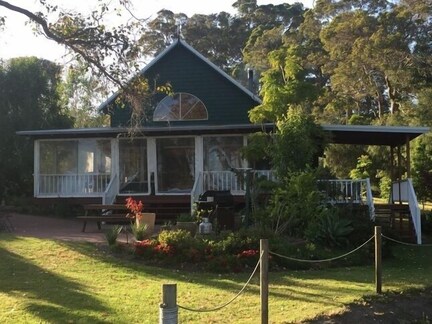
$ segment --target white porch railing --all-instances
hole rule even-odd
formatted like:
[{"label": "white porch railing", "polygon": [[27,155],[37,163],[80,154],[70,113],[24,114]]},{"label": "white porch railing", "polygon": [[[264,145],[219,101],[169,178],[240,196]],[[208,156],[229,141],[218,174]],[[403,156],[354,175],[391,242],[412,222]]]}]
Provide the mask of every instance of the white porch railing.
[{"label": "white porch railing", "polygon": [[40,174],[38,177],[38,196],[55,196],[59,197],[82,196],[99,196],[104,193],[110,181],[111,177],[111,173],[101,173],[97,174],[93,173],[86,173],[82,174]]},{"label": "white porch railing", "polygon": [[329,180],[319,180],[319,188],[326,196],[329,202],[334,203],[347,203],[366,204],[368,205],[369,215],[372,220],[376,219],[375,218],[375,211],[370,183],[369,179],[361,179],[357,180],[347,179],[333,179]]},{"label": "white porch railing", "polygon": [[202,173],[199,173],[196,179],[193,187],[191,193],[191,212],[193,213],[195,210],[195,201],[196,203],[199,199],[200,194],[204,193],[203,192],[203,184],[202,177],[203,177]]},{"label": "white porch railing", "polygon": [[[203,183],[202,187],[202,191],[213,190],[219,191],[224,190],[231,190],[232,193],[242,195],[246,192],[246,183],[244,175],[239,175],[232,171],[203,171],[202,174],[202,179]],[[251,175],[255,179],[262,177],[268,180],[275,180],[275,176],[273,171],[269,170],[250,170]]]},{"label": "white porch railing", "polygon": [[111,179],[106,189],[102,198],[102,204],[106,205],[113,204],[119,191],[119,186],[118,177],[116,173]]},{"label": "white porch railing", "polygon": [[[246,183],[244,177],[239,175],[232,171],[206,171],[200,172],[196,179],[191,194],[191,206],[193,211],[195,201],[198,201],[200,195],[206,191],[211,190],[219,191],[226,190],[230,190],[233,195],[244,195],[246,191]],[[255,180],[262,177],[268,180],[275,181],[276,179],[274,171],[270,170],[250,170],[251,173]]]},{"label": "white porch railing", "polygon": [[422,244],[421,227],[421,214],[417,199],[414,188],[412,183],[412,179],[408,179],[399,181],[392,183],[392,189],[391,196],[392,202],[408,203],[411,216],[416,234],[417,244]]}]

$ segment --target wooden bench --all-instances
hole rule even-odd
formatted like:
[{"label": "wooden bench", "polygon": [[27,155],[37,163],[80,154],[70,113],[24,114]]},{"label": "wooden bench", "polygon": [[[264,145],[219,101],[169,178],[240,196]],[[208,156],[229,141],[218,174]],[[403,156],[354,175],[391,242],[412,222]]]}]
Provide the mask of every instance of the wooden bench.
[{"label": "wooden bench", "polygon": [[134,220],[126,217],[126,215],[110,215],[100,216],[94,215],[96,216],[77,216],[77,219],[79,219],[83,221],[83,225],[82,232],[85,232],[86,226],[88,221],[95,221],[97,224],[99,230],[101,230],[101,226],[102,222],[109,223],[118,224],[129,223]]},{"label": "wooden bench", "polygon": [[75,217],[83,222],[82,232],[85,232],[87,222],[92,221],[96,222],[99,230],[101,230],[101,225],[103,222],[117,224],[131,223],[134,220],[127,218],[128,209],[123,205],[115,204],[111,205],[101,204],[89,204],[83,206],[85,211],[85,215]]}]

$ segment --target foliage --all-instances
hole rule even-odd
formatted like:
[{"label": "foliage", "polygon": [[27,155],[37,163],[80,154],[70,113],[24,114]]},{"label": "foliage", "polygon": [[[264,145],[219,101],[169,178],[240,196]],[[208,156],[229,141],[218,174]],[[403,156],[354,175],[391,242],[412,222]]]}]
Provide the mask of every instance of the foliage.
[{"label": "foliage", "polygon": [[[197,218],[193,215],[190,213],[180,213],[176,219],[177,222],[196,222],[197,220]],[[197,210],[198,215],[200,215],[201,210],[199,211]]]},{"label": "foliage", "polygon": [[370,169],[372,165],[372,161],[368,155],[362,155],[357,159],[357,164],[355,169],[351,170],[350,175],[351,179],[363,179],[370,178]]},{"label": "foliage", "polygon": [[320,127],[314,123],[310,116],[305,115],[301,109],[297,109],[291,108],[283,119],[278,122],[278,130],[274,136],[274,144],[271,151],[272,164],[280,179],[287,177],[292,173],[301,172],[306,170],[310,167],[318,167],[318,157],[322,155],[324,146],[324,136]]},{"label": "foliage", "polygon": [[148,230],[148,226],[147,224],[143,224],[136,222],[131,224],[131,230],[134,237],[136,241],[141,241],[148,237],[149,235]]},{"label": "foliage", "polygon": [[118,235],[120,234],[123,228],[121,225],[117,225],[110,227],[105,233],[105,237],[109,246],[112,246],[116,244],[117,242]]},{"label": "foliage", "polygon": [[132,197],[128,197],[127,199],[126,197],[126,208],[127,208],[131,211],[133,215],[135,215],[142,212],[143,206],[144,208],[142,201],[137,201],[133,198]]},{"label": "foliage", "polygon": [[32,57],[28,58],[18,58],[0,63],[0,121],[0,202],[12,196],[28,196],[32,195],[33,151],[33,143],[28,137],[16,136],[15,131],[40,129],[61,128],[67,128],[72,125],[72,121],[63,110],[59,103],[58,90],[60,79],[60,67],[54,63]]},{"label": "foliage", "polygon": [[[387,176],[384,176],[380,178],[379,188],[380,186],[380,197],[387,200],[390,198],[392,182],[391,178]],[[418,193],[417,190],[416,192]]]},{"label": "foliage", "polygon": [[191,241],[192,243],[193,239],[189,231],[178,229],[176,230],[167,231],[163,231],[159,234],[158,238],[158,242],[163,246],[170,246],[174,248],[175,250],[180,251],[187,248],[191,246]]},{"label": "foliage", "polygon": [[313,222],[311,222],[305,232],[305,236],[309,241],[331,247],[348,245],[348,237],[354,229],[350,220],[341,218],[337,215],[335,208],[327,208],[319,217],[315,218]]},{"label": "foliage", "polygon": [[270,215],[264,218],[259,220],[260,224],[267,226],[273,229],[275,233],[282,235],[283,234],[302,237],[305,229],[310,221],[318,216],[321,212],[323,206],[322,197],[317,188],[317,180],[315,176],[312,172],[302,172],[291,176],[289,180],[280,184],[280,187],[275,190],[269,202]]},{"label": "foliage", "polygon": [[415,187],[418,198],[423,204],[427,201],[432,200],[432,155],[431,146],[425,144],[427,142],[421,141],[416,148],[413,158],[413,183]]},{"label": "foliage", "polygon": [[108,115],[101,114],[95,108],[108,97],[107,85],[103,84],[101,79],[88,71],[85,64],[79,61],[70,65],[64,73],[64,80],[61,84],[59,90],[62,106],[67,107],[68,113],[73,119],[75,128],[95,127],[99,127],[108,125]]},{"label": "foliage", "polygon": [[258,132],[249,135],[248,137],[247,146],[242,148],[242,157],[246,159],[251,167],[257,170],[264,169],[269,169],[272,139],[270,135],[264,132]]}]

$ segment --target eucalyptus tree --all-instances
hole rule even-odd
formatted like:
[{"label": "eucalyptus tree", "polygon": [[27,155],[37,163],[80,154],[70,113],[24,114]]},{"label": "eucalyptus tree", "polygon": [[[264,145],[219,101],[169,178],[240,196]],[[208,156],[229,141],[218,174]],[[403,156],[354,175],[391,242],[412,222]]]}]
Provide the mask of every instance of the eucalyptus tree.
[{"label": "eucalyptus tree", "polygon": [[72,126],[72,120],[60,104],[59,89],[61,68],[54,63],[32,57],[27,58],[17,58],[4,62],[0,66],[0,124],[0,200],[11,195],[23,196],[30,195],[32,184],[31,176],[33,169],[33,143],[29,138],[19,137],[14,133],[19,130],[26,130],[60,128],[67,128]]},{"label": "eucalyptus tree", "polygon": [[[144,58],[146,53],[140,43],[135,41],[137,35],[141,34],[145,28],[142,20],[130,19],[125,23],[110,27],[108,23],[109,15],[124,9],[132,13],[130,0],[119,0],[117,4],[106,1],[98,1],[98,6],[87,15],[73,10],[65,9],[44,0],[38,0],[38,11],[32,11],[4,0],[0,0],[0,8],[22,15],[28,18],[31,26],[37,35],[41,35],[65,47],[70,53],[73,58],[80,58],[92,72],[94,76],[108,80],[114,87],[118,88],[124,99],[129,102],[136,113],[143,112],[142,105],[149,96],[148,86],[145,80],[130,78],[140,70],[140,61]],[[8,24],[7,16],[3,23]]]}]

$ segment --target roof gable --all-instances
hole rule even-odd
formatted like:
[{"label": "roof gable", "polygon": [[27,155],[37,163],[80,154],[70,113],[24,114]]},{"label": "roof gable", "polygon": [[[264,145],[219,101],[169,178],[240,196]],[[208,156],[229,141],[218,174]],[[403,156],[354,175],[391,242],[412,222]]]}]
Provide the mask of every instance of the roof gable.
[{"label": "roof gable", "polygon": [[[139,72],[153,82],[167,82],[173,85],[173,92],[186,92],[195,95],[206,103],[209,103],[210,112],[209,123],[222,123],[225,118],[222,110],[226,109],[225,115],[227,117],[233,113],[233,109],[238,114],[237,118],[234,122],[240,123],[249,122],[247,112],[253,107],[261,103],[260,99],[253,93],[207,59],[201,54],[183,40],[179,39],[164,50]],[[130,112],[128,112],[124,111],[115,110],[112,119],[112,126],[124,125],[124,124]],[[102,104],[100,105],[99,109],[107,113],[107,107],[113,105],[118,93],[118,91]],[[217,97],[211,94],[212,89],[219,94]],[[216,106],[215,100],[221,100],[221,103]],[[165,96],[159,95],[159,100]],[[120,120],[115,121],[116,117]]]}]

